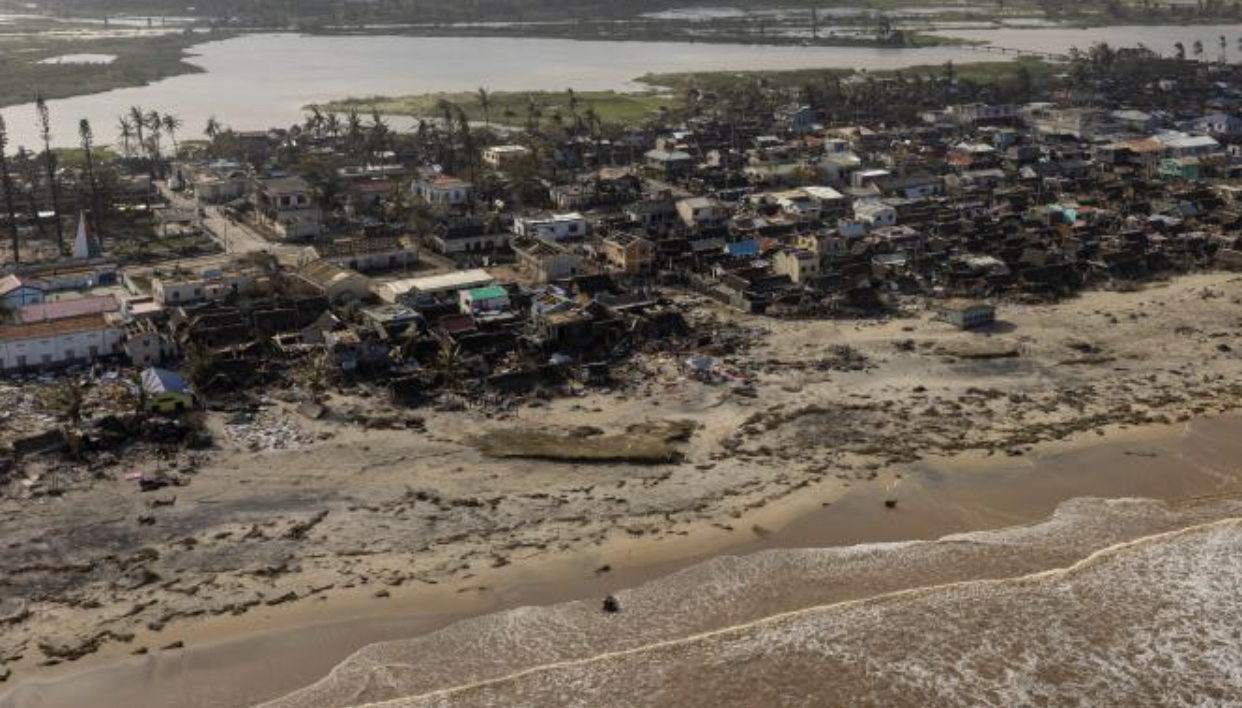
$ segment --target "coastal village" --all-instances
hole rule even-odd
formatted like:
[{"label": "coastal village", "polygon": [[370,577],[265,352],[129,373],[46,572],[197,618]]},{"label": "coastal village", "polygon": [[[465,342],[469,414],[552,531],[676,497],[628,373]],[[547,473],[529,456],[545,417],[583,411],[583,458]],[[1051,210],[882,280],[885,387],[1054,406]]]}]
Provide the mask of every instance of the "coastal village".
[{"label": "coastal village", "polygon": [[[474,122],[446,103],[443,116],[399,132],[383,117],[310,112],[301,126],[243,130],[214,125],[204,141],[140,129],[107,159],[67,155],[45,176],[40,155],[10,156],[3,186],[7,264],[0,285],[0,497],[17,509],[107,485],[136,508],[99,562],[47,560],[49,539],[14,533],[0,575],[0,680],[21,662],[69,662],[140,633],[154,634],[186,613],[176,607],[218,580],[163,579],[159,564],[218,542],[164,516],[185,509],[221,458],[244,454],[257,489],[265,464],[312,464],[323,446],[375,445],[391,456],[399,441],[416,437],[545,477],[563,465],[587,505],[575,525],[598,513],[590,464],[634,468],[634,499],[607,502],[673,520],[697,497],[744,500],[750,510],[819,478],[884,479],[891,466],[967,449],[1006,455],[1103,425],[1165,422],[1236,405],[1237,386],[1225,377],[1239,333],[1234,270],[1242,269],[1242,70],[1233,65],[1097,47],[1031,82],[995,84],[957,79],[951,64],[926,77],[826,77],[791,86],[739,77],[746,90],[690,89],[684,107],[626,125],[605,125],[586,108]],[[359,584],[379,598],[432,571],[353,565],[327,583],[301,576],[292,546],[367,505],[354,501],[348,512],[280,509],[279,521],[239,521],[220,533],[251,543],[244,575],[211,613],[236,615]],[[454,494],[428,470],[382,513],[399,516],[421,504],[436,516],[406,539],[426,552],[485,528],[473,553],[494,569],[513,561],[481,549],[491,534],[537,527],[501,496]],[[1184,276],[1212,279],[1178,291],[1185,323],[1168,332],[1202,368],[1128,366],[1102,341],[1046,335],[1041,326],[1081,327],[1100,334],[1142,324],[1144,287]],[[883,396],[867,382],[891,355],[953,363],[954,388],[939,400],[929,384]],[[1016,393],[988,383],[989,374],[1023,376],[1033,351],[1072,372],[1065,383]],[[79,613],[82,630],[71,638],[38,641],[36,605]],[[727,465],[780,463],[782,491],[713,475]],[[683,508],[647,489],[669,478],[668,468],[693,470]],[[721,395],[733,418],[696,417],[695,404],[707,395]],[[91,602],[115,609],[117,624],[88,628]],[[469,579],[470,561],[438,559],[437,571]],[[1122,311],[1076,299],[1085,292],[1127,303]],[[832,398],[809,400],[810,386],[832,380]],[[657,418],[648,402],[684,395]],[[656,533],[627,519],[622,532],[637,538]],[[332,544],[366,543],[337,527]],[[547,536],[511,548],[556,546]],[[884,386],[910,378],[895,369]]]}]

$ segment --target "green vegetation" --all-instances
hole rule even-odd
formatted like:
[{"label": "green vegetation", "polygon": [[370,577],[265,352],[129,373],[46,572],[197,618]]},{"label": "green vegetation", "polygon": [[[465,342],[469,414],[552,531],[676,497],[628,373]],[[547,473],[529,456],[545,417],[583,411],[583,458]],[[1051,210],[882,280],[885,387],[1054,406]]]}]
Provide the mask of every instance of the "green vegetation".
[{"label": "green vegetation", "polygon": [[[31,102],[38,93],[48,100],[143,85],[176,75],[202,72],[200,68],[186,62],[188,47],[225,35],[181,34],[118,38],[114,37],[74,38],[39,33],[39,25],[22,22],[0,26],[0,106],[14,105]],[[42,60],[69,54],[83,53],[113,55],[115,60],[107,64],[41,64]],[[98,31],[99,27],[61,23],[54,26],[57,31]]]},{"label": "green vegetation", "polygon": [[745,86],[762,86],[768,90],[799,92],[829,80],[842,81],[852,76],[874,80],[921,77],[944,77],[948,72],[960,82],[1016,88],[1025,83],[1028,91],[1051,80],[1053,76],[1065,71],[1066,66],[1029,58],[1013,61],[969,63],[960,65],[916,66],[900,70],[877,72],[857,72],[847,69],[809,69],[772,71],[648,74],[636,80],[659,90],[629,93],[612,91],[554,92],[441,93],[394,97],[351,98],[308,107],[326,114],[374,114],[423,118],[442,118],[445,104],[462,109],[470,121],[522,127],[557,119],[569,124],[575,116],[595,115],[601,123],[628,125],[639,123],[654,114],[687,108],[690,96],[706,93],[733,93]]},{"label": "green vegetation", "polygon": [[629,93],[611,91],[559,92],[499,92],[486,94],[486,109],[479,93],[442,93],[397,97],[352,98],[315,106],[322,112],[344,114],[354,112],[366,114],[377,112],[383,115],[397,115],[421,118],[437,118],[441,116],[444,102],[460,107],[471,121],[515,125],[526,124],[533,111],[538,117],[547,118],[559,115],[567,122],[574,113],[587,114],[590,110],[604,123],[634,123],[661,109],[674,109],[682,104],[680,97],[655,92]]},{"label": "green vegetation", "polygon": [[759,84],[767,88],[795,90],[828,79],[844,79],[852,75],[877,79],[922,76],[943,76],[948,70],[956,80],[981,84],[1001,84],[1023,80],[1023,74],[1037,83],[1065,70],[1065,66],[1027,57],[1012,61],[984,62],[953,65],[917,65],[898,70],[866,72],[838,68],[765,71],[691,72],[644,75],[635,80],[649,86],[658,87],[676,95],[683,95],[692,91],[721,93],[736,90],[739,85]]}]

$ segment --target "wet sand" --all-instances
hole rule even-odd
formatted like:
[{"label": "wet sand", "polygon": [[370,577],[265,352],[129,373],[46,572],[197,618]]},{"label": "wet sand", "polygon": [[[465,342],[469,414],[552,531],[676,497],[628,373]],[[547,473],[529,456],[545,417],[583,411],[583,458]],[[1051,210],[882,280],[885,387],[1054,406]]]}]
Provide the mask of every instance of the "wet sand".
[{"label": "wet sand", "polygon": [[[359,617],[356,613],[374,613],[376,605],[342,595],[285,611],[274,607],[265,615],[209,620],[181,632],[189,648],[107,663],[102,662],[19,684],[0,697],[0,708],[91,706],[99,708],[235,708],[274,699],[319,679],[354,651],[371,643],[427,634],[461,619],[516,607],[549,605],[575,599],[595,598],[656,579],[722,553],[739,555],[771,548],[821,548],[863,543],[933,539],[952,533],[1006,527],[1044,520],[1060,503],[1079,497],[1139,497],[1172,500],[1232,495],[1242,489],[1242,417],[1224,417],[1171,426],[1154,426],[1111,431],[1105,438],[1086,433],[1066,442],[1042,446],[1038,455],[987,458],[976,455],[929,459],[902,470],[899,480],[887,489],[865,486],[827,497],[814,487],[735,521],[733,533],[706,526],[680,538],[654,542],[614,539],[588,552],[561,555],[532,565],[501,569],[475,579],[487,591],[462,593],[460,587],[424,588],[395,598],[382,616]],[[246,631],[257,625],[268,629],[260,635]],[[595,573],[603,563],[613,567],[610,573]],[[895,509],[885,508],[884,500],[897,500]],[[325,617],[338,618],[330,624],[318,623]]]}]

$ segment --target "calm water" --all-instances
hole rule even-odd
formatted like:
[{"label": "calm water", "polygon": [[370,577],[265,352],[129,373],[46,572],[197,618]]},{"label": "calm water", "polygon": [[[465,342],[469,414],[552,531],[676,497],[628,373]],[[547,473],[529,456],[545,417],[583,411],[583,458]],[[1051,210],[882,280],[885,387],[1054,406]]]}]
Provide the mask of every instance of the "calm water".
[{"label": "calm water", "polygon": [[1195,40],[1203,41],[1205,49],[1204,59],[1215,60],[1219,58],[1218,38],[1223,35],[1227,41],[1227,59],[1235,63],[1242,55],[1237,50],[1237,41],[1242,35],[1242,24],[1225,25],[1155,26],[1121,26],[1085,29],[1056,28],[1020,29],[1015,28],[950,30],[938,31],[940,35],[987,42],[1003,47],[1037,51],[1064,52],[1073,46],[1084,50],[1097,42],[1105,42],[1115,47],[1142,45],[1166,55],[1172,55],[1177,42],[1184,43],[1189,53]]},{"label": "calm water", "polygon": [[[326,37],[273,34],[253,35],[198,46],[192,61],[207,73],[176,77],[147,86],[52,102],[51,107],[57,141],[73,142],[80,117],[90,118],[100,141],[115,139],[117,116],[133,105],[174,113],[187,122],[187,134],[199,134],[211,114],[240,130],[292,124],[301,119],[302,107],[309,103],[353,96],[474,90],[481,86],[494,90],[615,89],[633,87],[632,79],[649,72],[699,70],[784,69],[826,66],[883,69],[978,56],[945,47],[913,50],[739,46],[703,44],[584,42],[564,40],[485,38],[427,38],[394,36]],[[34,111],[29,105],[3,109],[16,144],[34,144]]]},{"label": "calm water", "polygon": [[[774,47],[707,44],[586,42],[563,40],[488,38],[430,38],[391,36],[314,37],[289,34],[267,34],[210,42],[196,47],[192,61],[207,73],[170,78],[152,85],[51,102],[56,143],[74,144],[78,119],[90,118],[99,143],[115,141],[117,117],[133,105],[174,113],[185,121],[184,137],[198,136],[211,115],[240,130],[290,125],[300,120],[305,104],[354,96],[407,94],[437,91],[472,91],[482,85],[492,90],[633,89],[632,79],[648,72],[844,67],[880,70],[922,64],[979,61],[988,55],[951,48],[892,49],[827,47]],[[1102,40],[1118,46],[1140,43],[1169,53],[1174,42],[1201,39],[1208,47],[1208,57],[1216,58],[1215,37],[1225,34],[1234,58],[1237,37],[1242,36],[1242,25],[1209,27],[1118,27],[1086,30],[1064,29],[946,30],[944,34],[993,42],[1001,46],[1061,52]],[[15,146],[36,144],[34,110],[28,105],[3,109]]]}]

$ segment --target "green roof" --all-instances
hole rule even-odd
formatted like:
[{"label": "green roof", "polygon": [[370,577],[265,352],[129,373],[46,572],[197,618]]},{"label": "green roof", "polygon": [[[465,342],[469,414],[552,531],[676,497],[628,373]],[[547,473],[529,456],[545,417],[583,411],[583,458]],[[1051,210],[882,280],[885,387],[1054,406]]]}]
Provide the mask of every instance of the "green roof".
[{"label": "green roof", "polygon": [[470,299],[476,301],[493,299],[507,297],[507,292],[502,286],[490,286],[471,289],[468,292]]}]

